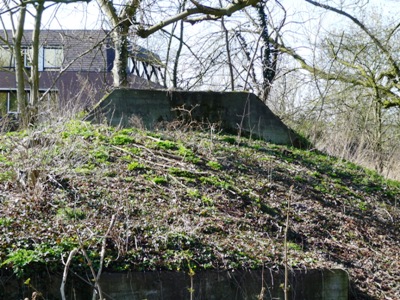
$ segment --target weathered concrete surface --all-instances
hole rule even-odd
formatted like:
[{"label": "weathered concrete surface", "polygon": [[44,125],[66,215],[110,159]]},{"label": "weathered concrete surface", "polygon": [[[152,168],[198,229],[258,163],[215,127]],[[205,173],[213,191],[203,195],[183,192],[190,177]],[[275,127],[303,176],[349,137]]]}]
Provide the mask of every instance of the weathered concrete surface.
[{"label": "weathered concrete surface", "polygon": [[220,129],[235,134],[239,133],[256,137],[278,144],[299,146],[300,138],[291,130],[257,97],[253,94],[244,92],[197,92],[157,90],[117,89],[108,95],[97,105],[90,118],[94,122],[105,122],[114,126],[130,126],[130,118],[135,115],[142,119],[144,126],[148,129],[153,129],[159,122],[170,122],[176,120],[189,122],[194,121],[204,124],[219,124]]},{"label": "weathered concrete surface", "polygon": [[[212,271],[196,272],[193,278],[193,299],[200,300],[238,300],[257,299],[264,286],[263,299],[284,299],[282,287],[284,275],[283,271],[279,272],[268,270],[263,271],[246,271],[222,272]],[[185,300],[190,299],[189,289],[191,285],[191,279],[185,272],[159,272],[107,273],[102,274],[100,284],[105,298],[119,300]],[[290,273],[289,280],[290,287],[289,299],[296,300],[348,300],[348,274],[343,270],[296,270]],[[32,278],[31,282],[36,289],[43,294],[44,299],[60,299],[59,291],[61,276],[56,279],[55,275],[49,278],[47,274],[40,278]],[[67,283],[75,282],[66,289],[67,299],[82,300],[91,299],[92,289],[88,284],[70,274]],[[0,285],[0,299],[23,299],[32,295],[32,290],[21,282],[23,289],[19,289],[17,285],[13,287],[12,281],[8,280],[5,284]],[[0,275],[0,283],[2,279]]]}]

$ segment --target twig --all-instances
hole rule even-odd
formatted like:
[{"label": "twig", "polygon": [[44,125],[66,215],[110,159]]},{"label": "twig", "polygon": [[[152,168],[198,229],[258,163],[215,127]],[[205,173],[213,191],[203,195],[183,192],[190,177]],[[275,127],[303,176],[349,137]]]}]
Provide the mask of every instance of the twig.
[{"label": "twig", "polygon": [[111,219],[110,224],[106,233],[103,238],[102,245],[102,247],[100,255],[100,263],[97,275],[96,280],[99,281],[102,271],[104,260],[106,244],[106,240],[113,226],[114,226],[115,220],[116,215],[114,214]]},{"label": "twig", "polygon": [[284,299],[286,300],[290,299],[288,294],[289,290],[288,279],[288,251],[287,238],[289,226],[290,205],[291,197],[292,199],[293,186],[291,186],[290,189],[289,194],[287,198],[287,203],[286,220],[284,236],[284,262],[285,272],[284,293]]},{"label": "twig", "polygon": [[67,278],[69,267],[73,258],[79,250],[80,249],[76,248],[72,250],[69,255],[68,258],[67,263],[66,261],[63,274],[62,283],[60,289],[62,300],[66,300],[65,291],[65,286]]}]

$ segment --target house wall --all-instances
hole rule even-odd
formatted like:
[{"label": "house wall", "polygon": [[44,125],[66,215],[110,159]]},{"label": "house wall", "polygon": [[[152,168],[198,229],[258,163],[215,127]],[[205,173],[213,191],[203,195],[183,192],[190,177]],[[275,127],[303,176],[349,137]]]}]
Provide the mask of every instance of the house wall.
[{"label": "house wall", "polygon": [[[62,47],[63,59],[62,68],[68,67],[68,71],[102,72],[107,71],[108,64],[113,62],[108,62],[107,59],[106,49],[110,48],[110,40],[107,36],[106,32],[102,30],[42,30],[39,37],[40,47]],[[23,46],[30,46],[32,43],[32,30],[25,30],[22,42]],[[0,32],[0,37],[8,42],[9,45],[5,44],[4,47],[8,47],[13,44],[12,39],[12,34],[9,30],[5,32]]]},{"label": "house wall", "polygon": [[[217,124],[225,131],[236,134],[249,135],[260,138],[278,144],[283,144],[299,146],[300,138],[290,129],[257,97],[253,93],[239,92],[198,92],[155,90],[121,89],[113,91],[99,102],[88,118],[95,122],[104,122],[116,126],[130,126],[130,117],[135,116],[140,118],[147,129],[152,129],[161,122],[171,122],[175,120],[196,121],[206,125]],[[191,110],[190,114],[183,110]]]},{"label": "house wall", "polygon": [[[83,107],[92,107],[113,85],[111,70],[113,64],[114,52],[110,38],[105,30],[42,30],[40,34],[40,47],[39,60],[40,82],[39,91],[43,92],[49,90],[58,95],[60,109],[79,109]],[[3,99],[16,92],[16,83],[14,65],[12,57],[12,34],[10,30],[0,31],[0,90],[3,94]],[[138,58],[136,65],[146,64],[146,59],[154,59],[154,65],[148,67],[148,71],[154,70],[158,71],[157,76],[149,77],[134,68],[128,78],[128,83],[131,88],[161,88],[161,74],[159,62],[159,56],[141,47],[132,45],[131,53],[132,59]],[[23,38],[23,46],[29,48],[32,42],[32,30],[25,30]],[[6,101],[0,101],[0,116],[6,113],[16,113],[7,108]],[[26,91],[29,91],[30,87],[27,76],[24,83]],[[55,56],[61,60],[53,64],[49,63]],[[51,49],[59,49],[58,55],[52,55]],[[48,112],[38,109],[43,115]],[[28,59],[29,51],[24,53]],[[29,69],[28,63],[25,68]]]}]

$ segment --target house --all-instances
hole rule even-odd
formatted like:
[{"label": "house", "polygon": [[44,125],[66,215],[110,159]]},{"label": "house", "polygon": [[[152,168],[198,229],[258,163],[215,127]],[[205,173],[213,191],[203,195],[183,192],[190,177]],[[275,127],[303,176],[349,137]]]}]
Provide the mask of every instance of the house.
[{"label": "house", "polygon": [[[40,36],[39,64],[40,80],[39,92],[48,92],[41,106],[54,105],[67,108],[88,106],[96,102],[108,91],[112,89],[112,71],[114,56],[114,51],[108,31],[102,30],[42,30]],[[130,44],[130,57],[128,69],[130,88],[162,88],[162,65],[159,56],[137,45]],[[12,33],[9,29],[0,33],[0,115],[19,113],[16,98],[15,61],[12,53]],[[23,40],[23,54],[26,73],[30,71],[30,61],[32,30],[25,30]],[[25,89],[29,94],[29,83],[25,81]]]}]

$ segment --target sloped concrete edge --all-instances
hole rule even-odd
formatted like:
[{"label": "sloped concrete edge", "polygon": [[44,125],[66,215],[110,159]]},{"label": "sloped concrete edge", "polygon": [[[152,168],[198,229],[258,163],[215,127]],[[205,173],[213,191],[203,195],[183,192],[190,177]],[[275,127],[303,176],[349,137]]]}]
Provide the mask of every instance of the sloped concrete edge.
[{"label": "sloped concrete edge", "polygon": [[133,89],[115,89],[98,103],[88,119],[93,122],[106,122],[111,126],[132,127],[132,117],[138,117],[146,129],[153,130],[159,123],[176,121],[187,122],[195,122],[203,124],[216,124],[224,131],[235,134],[240,134],[260,138],[272,143],[288,145],[299,147],[304,147],[303,141],[294,131],[289,128],[254,94],[245,92],[226,92],[192,91],[149,90]]}]

